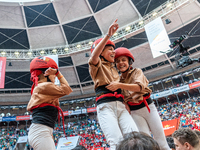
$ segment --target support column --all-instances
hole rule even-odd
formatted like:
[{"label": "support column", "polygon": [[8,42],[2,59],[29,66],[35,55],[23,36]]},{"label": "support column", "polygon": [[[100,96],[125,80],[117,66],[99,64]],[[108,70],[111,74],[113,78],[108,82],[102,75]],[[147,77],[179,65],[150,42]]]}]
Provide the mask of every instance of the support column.
[{"label": "support column", "polygon": [[191,97],[188,92],[187,90],[186,92],[189,98],[191,98]]},{"label": "support column", "polygon": [[177,98],[178,102],[179,104],[180,102],[179,98],[177,94],[175,94]]},{"label": "support column", "polygon": [[9,120],[7,123],[7,131],[9,128]]},{"label": "support column", "polygon": [[168,105],[169,103],[168,99],[169,98],[165,97],[167,101]]},{"label": "support column", "polygon": [[157,103],[158,108],[159,106],[159,104],[157,99],[155,99]]},{"label": "support column", "polygon": [[27,130],[27,119],[26,121],[26,132]]},{"label": "support column", "polygon": [[163,90],[165,90],[164,86],[162,82],[162,80],[160,80]]}]

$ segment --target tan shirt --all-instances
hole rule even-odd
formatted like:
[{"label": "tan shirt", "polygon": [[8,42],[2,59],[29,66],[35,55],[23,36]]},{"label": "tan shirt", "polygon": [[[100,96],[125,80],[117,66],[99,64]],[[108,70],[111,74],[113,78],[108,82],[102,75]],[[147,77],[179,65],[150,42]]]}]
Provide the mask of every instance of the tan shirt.
[{"label": "tan shirt", "polygon": [[38,84],[34,89],[30,100],[27,107],[27,110],[30,111],[30,109],[34,106],[44,103],[47,103],[52,104],[56,106],[59,106],[59,102],[58,98],[63,97],[61,96],[69,95],[72,91],[72,90],[69,85],[68,85],[61,83],[60,83],[61,85],[60,86],[53,84],[55,83],[49,82],[44,82],[42,83],[38,83]]},{"label": "tan shirt", "polygon": [[141,87],[141,91],[140,92],[136,92],[125,90],[122,89],[122,93],[124,96],[124,101],[130,101],[136,103],[137,103],[141,100],[143,100],[143,95],[148,94],[146,93],[150,93],[153,91],[147,87],[149,82],[145,76],[144,75],[141,69],[137,68],[130,70],[129,71],[125,79],[121,78],[123,77],[121,75],[120,82],[124,83],[133,84],[137,84]]},{"label": "tan shirt", "polygon": [[103,60],[103,57],[101,60],[99,57],[99,61],[97,65],[93,65],[91,61],[91,57],[89,60],[89,70],[90,74],[95,86],[95,89],[100,86],[104,85],[108,85],[109,84],[113,81],[119,81],[119,75],[117,71],[114,66],[115,65],[111,63]]}]

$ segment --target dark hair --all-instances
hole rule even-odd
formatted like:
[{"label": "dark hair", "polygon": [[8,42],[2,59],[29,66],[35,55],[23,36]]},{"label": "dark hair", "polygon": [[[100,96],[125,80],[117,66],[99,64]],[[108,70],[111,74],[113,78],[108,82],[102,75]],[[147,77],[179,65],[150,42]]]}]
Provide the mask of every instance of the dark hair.
[{"label": "dark hair", "polygon": [[[45,71],[49,68],[42,68],[37,70],[41,70],[44,75]],[[49,78],[49,76],[45,76],[46,79],[47,77],[47,82],[52,82]]]},{"label": "dark hair", "polygon": [[71,150],[87,150],[84,146],[80,145],[77,145],[76,147]]},{"label": "dark hair", "polygon": [[138,132],[134,131],[124,135],[124,139],[118,144],[116,150],[160,150],[158,143],[150,136],[147,134],[142,132]]},{"label": "dark hair", "polygon": [[195,148],[195,147],[199,146],[199,141],[198,136],[194,133],[192,129],[188,128],[181,128],[177,130],[172,134],[172,137],[177,139],[183,146],[185,142],[188,142],[191,146]]},{"label": "dark hair", "polygon": [[193,131],[197,134],[197,135],[200,140],[200,131],[196,130]]},{"label": "dark hair", "polygon": [[133,60],[131,57],[128,57],[129,61],[129,65],[132,65],[134,61]]},{"label": "dark hair", "polygon": [[166,139],[169,146],[171,148],[175,149],[175,146],[174,141],[172,137],[167,137]]}]

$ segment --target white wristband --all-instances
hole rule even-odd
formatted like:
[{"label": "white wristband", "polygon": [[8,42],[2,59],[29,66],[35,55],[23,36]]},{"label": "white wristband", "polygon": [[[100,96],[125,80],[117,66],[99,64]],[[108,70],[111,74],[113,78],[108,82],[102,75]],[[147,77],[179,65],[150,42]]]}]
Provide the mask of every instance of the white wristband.
[{"label": "white wristband", "polygon": [[108,33],[107,35],[110,39],[112,36],[111,37]]}]

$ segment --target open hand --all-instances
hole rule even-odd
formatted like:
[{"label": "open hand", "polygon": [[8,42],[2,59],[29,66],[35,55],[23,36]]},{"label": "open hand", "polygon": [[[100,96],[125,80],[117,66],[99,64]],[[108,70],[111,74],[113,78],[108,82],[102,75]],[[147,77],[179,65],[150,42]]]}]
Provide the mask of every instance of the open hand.
[{"label": "open hand", "polygon": [[53,75],[55,75],[57,71],[58,70],[50,67],[45,71],[44,76]]},{"label": "open hand", "polygon": [[119,82],[114,81],[112,82],[108,85],[107,84],[106,88],[111,91],[115,91],[120,88],[119,86]]},{"label": "open hand", "polygon": [[117,18],[109,28],[108,35],[112,36],[117,30],[119,27],[118,23],[117,22],[118,19]]}]

